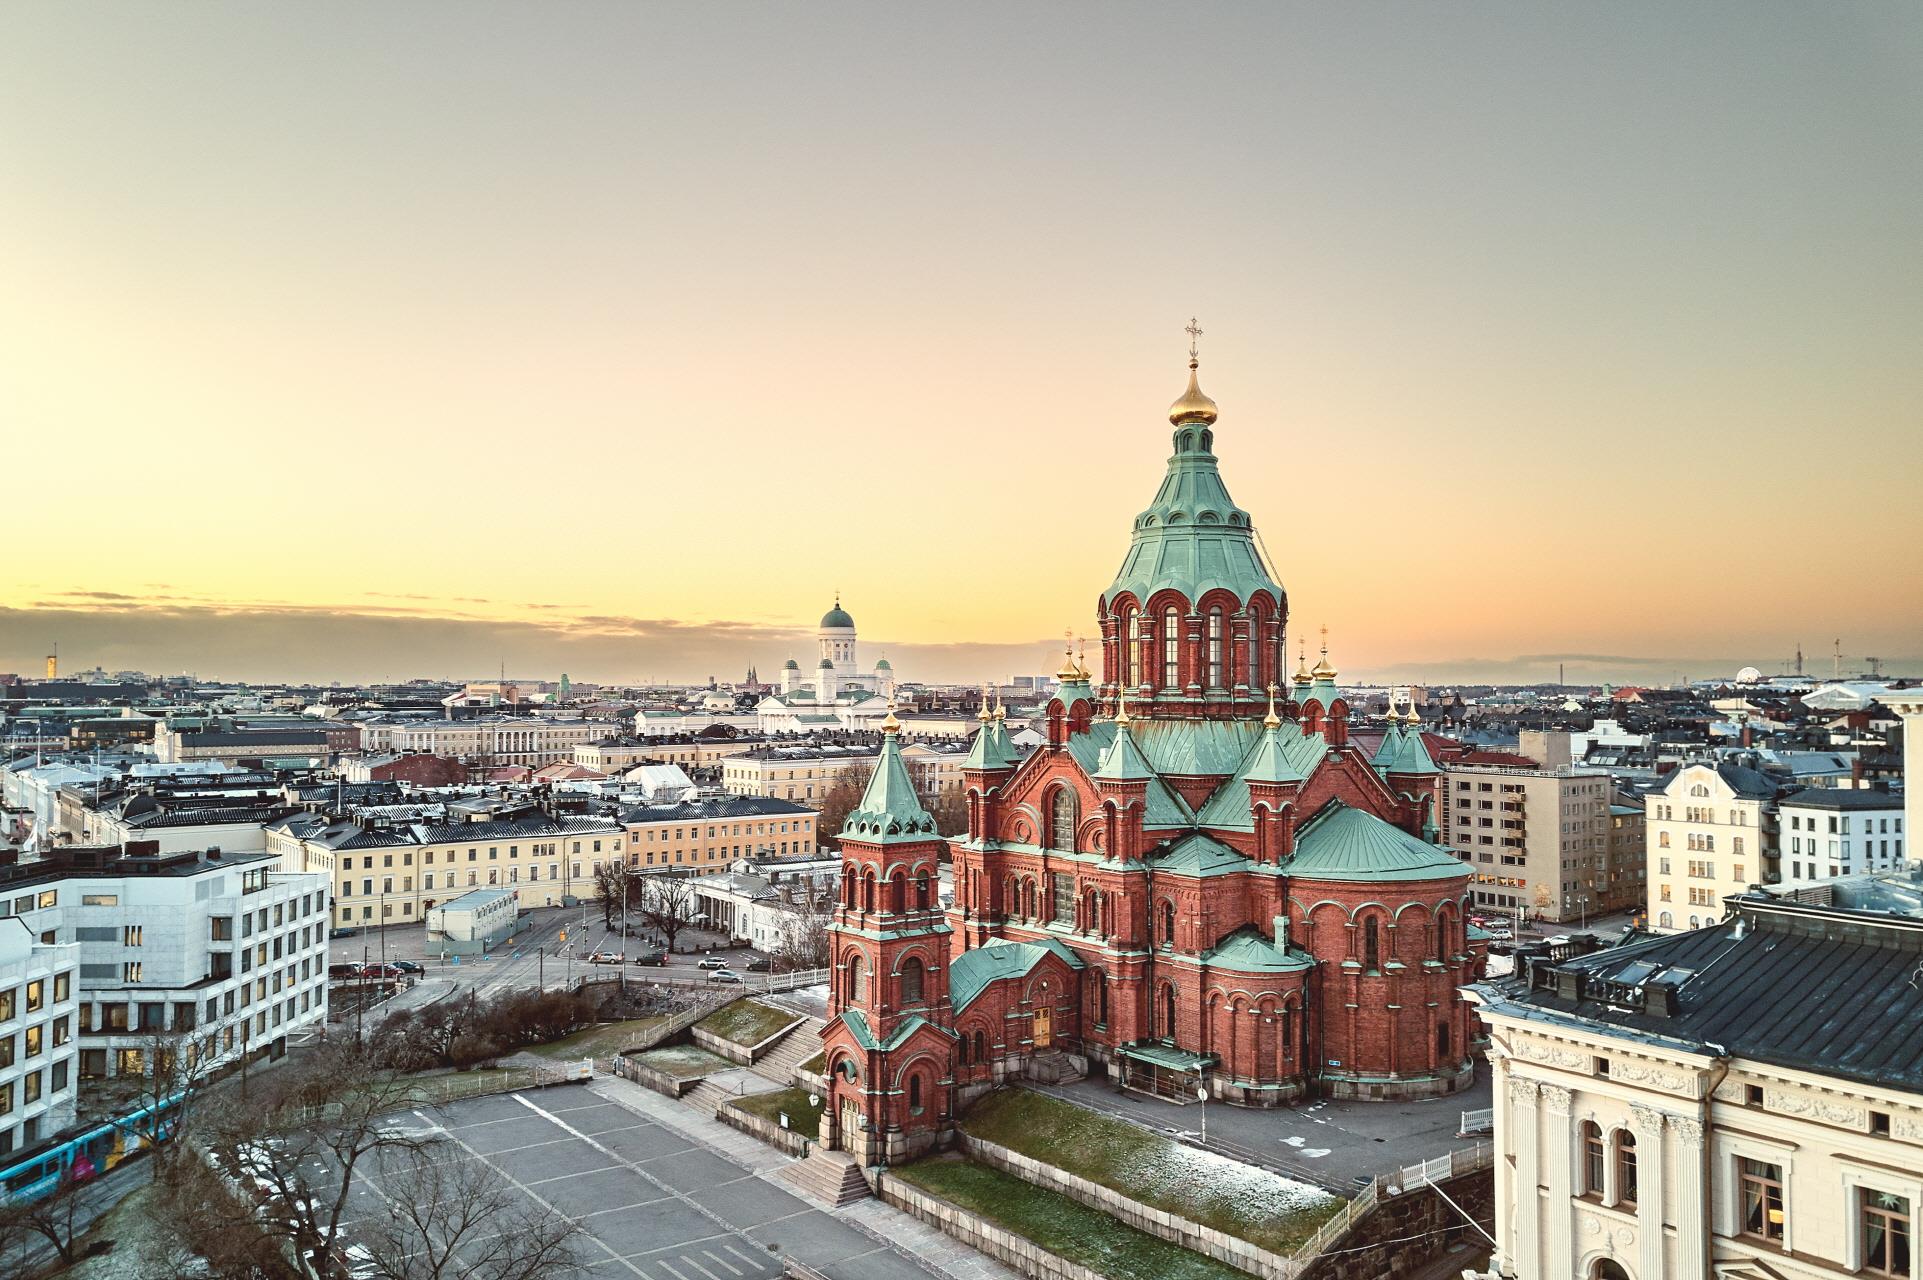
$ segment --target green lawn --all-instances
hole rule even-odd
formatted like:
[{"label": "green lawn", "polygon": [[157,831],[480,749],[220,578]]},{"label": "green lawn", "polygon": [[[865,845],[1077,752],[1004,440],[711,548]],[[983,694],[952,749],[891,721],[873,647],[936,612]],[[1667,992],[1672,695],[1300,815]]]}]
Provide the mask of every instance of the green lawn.
[{"label": "green lawn", "polygon": [[1109,1215],[992,1169],[952,1157],[938,1157],[893,1170],[892,1174],[1021,1236],[1053,1254],[1095,1270],[1114,1280],[1249,1280],[1246,1273],[1124,1225]]},{"label": "green lawn", "polygon": [[798,1019],[798,1015],[744,997],[728,1005],[701,1021],[696,1026],[746,1049],[760,1043]]},{"label": "green lawn", "polygon": [[672,1045],[645,1051],[633,1056],[634,1060],[679,1080],[696,1079],[737,1065],[717,1055],[693,1045]]},{"label": "green lawn", "polygon": [[641,1038],[646,1031],[667,1021],[665,1016],[647,1017],[601,1024],[550,1043],[522,1047],[519,1052],[549,1059],[605,1058],[619,1053]]},{"label": "green lawn", "polygon": [[784,1112],[789,1116],[790,1128],[811,1137],[816,1135],[825,1099],[810,1104],[810,1093],[805,1089],[792,1088],[768,1093],[745,1096],[735,1100],[731,1105],[748,1113],[778,1124],[779,1115]]},{"label": "green lawn", "polygon": [[963,1131],[1108,1187],[1141,1202],[1248,1241],[1275,1253],[1289,1254],[1341,1209],[1344,1201],[1322,1189],[1168,1139],[1131,1124],[1028,1089],[1005,1088],[983,1097],[959,1121]]},{"label": "green lawn", "polygon": [[825,1053],[818,1053],[799,1064],[797,1071],[818,1075],[823,1073],[825,1068]]}]

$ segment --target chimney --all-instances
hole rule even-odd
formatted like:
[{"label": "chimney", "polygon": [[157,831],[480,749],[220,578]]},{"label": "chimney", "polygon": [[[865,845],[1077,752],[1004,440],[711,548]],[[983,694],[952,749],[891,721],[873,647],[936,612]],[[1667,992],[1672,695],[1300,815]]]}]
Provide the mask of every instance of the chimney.
[{"label": "chimney", "polygon": [[1754,745],[1753,738],[1753,725],[1746,719],[1742,722],[1741,737],[1741,744],[1743,748],[1748,749]]},{"label": "chimney", "polygon": [[1288,918],[1286,914],[1277,914],[1272,917],[1272,925],[1274,944],[1278,950],[1286,950],[1289,940]]}]

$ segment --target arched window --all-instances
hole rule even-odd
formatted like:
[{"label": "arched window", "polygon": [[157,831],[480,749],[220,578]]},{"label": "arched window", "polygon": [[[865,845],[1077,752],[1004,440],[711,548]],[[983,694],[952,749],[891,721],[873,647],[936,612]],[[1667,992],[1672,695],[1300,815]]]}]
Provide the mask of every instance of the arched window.
[{"label": "arched window", "polygon": [[1207,683],[1210,688],[1220,688],[1224,686],[1223,671],[1223,654],[1224,622],[1222,610],[1219,606],[1211,609],[1208,616],[1207,645]]},{"label": "arched window", "polygon": [[1162,1035],[1171,1040],[1176,1039],[1178,1006],[1176,988],[1171,984],[1164,987]]},{"label": "arched window", "polygon": [[1104,972],[1098,970],[1093,973],[1090,980],[1092,986],[1094,1021],[1097,1026],[1106,1026],[1108,1019],[1108,1001],[1106,977]]},{"label": "arched window", "polygon": [[968,1034],[964,1033],[959,1038],[958,1045],[959,1065],[966,1067],[971,1065],[971,1040]]},{"label": "arched window", "polygon": [[1592,1194],[1600,1196],[1604,1190],[1605,1168],[1605,1148],[1602,1134],[1598,1125],[1592,1121],[1583,1121],[1579,1128],[1582,1182],[1578,1194]]},{"label": "arched window", "polygon": [[915,905],[918,910],[926,910],[931,906],[930,893],[930,883],[927,872],[917,872],[915,879]]},{"label": "arched window", "polygon": [[906,877],[904,873],[898,870],[890,878],[889,911],[899,913],[906,909]]},{"label": "arched window", "polygon": [[919,1115],[923,1112],[922,1089],[922,1078],[920,1072],[910,1074],[908,1093],[909,1110],[912,1115]]},{"label": "arched window", "polygon": [[987,1065],[987,1058],[985,1034],[982,1030],[977,1030],[973,1037],[975,1058],[978,1065]]},{"label": "arched window", "polygon": [[909,957],[903,963],[900,975],[900,1001],[905,1004],[919,1002],[923,997],[924,965],[918,957]]},{"label": "arched window", "polygon": [[1141,661],[1141,637],[1135,611],[1131,608],[1123,611],[1121,625],[1126,653],[1127,684],[1132,687],[1139,686],[1142,678]]},{"label": "arched window", "polygon": [[1446,1064],[1449,1060],[1451,1049],[1451,1028],[1446,1018],[1438,1022],[1436,1035],[1437,1047],[1437,1058],[1439,1064]]},{"label": "arched window", "polygon": [[1078,809],[1076,796],[1073,787],[1062,785],[1056,789],[1052,800],[1051,817],[1051,836],[1050,847],[1056,850],[1074,852]]},{"label": "arched window", "polygon": [[847,999],[851,1002],[860,1002],[866,999],[866,977],[863,959],[859,953],[854,953],[848,961],[846,983]]},{"label": "arched window", "polygon": [[1372,972],[1379,970],[1380,964],[1378,922],[1373,916],[1364,921],[1364,950],[1363,965],[1365,970]]},{"label": "arched window", "polygon": [[1670,911],[1665,911],[1660,914],[1659,921],[1659,927],[1666,928],[1673,927],[1673,915]]},{"label": "arched window", "polygon": [[1036,919],[1036,888],[1035,881],[1031,878],[1024,878],[1022,887],[1023,891],[1023,916],[1027,919]]},{"label": "arched window", "polygon": [[1446,964],[1449,958],[1451,922],[1448,916],[1437,916],[1435,927],[1435,957],[1438,962]]},{"label": "arched window", "polygon": [[1170,689],[1178,688],[1179,683],[1180,623],[1178,611],[1171,606],[1165,609],[1162,645],[1163,667],[1163,687]]},{"label": "arched window", "polygon": [[1612,1259],[1604,1258],[1597,1261],[1592,1280],[1629,1280],[1628,1274],[1624,1268]]},{"label": "arched window", "polygon": [[1176,916],[1174,904],[1168,900],[1164,900],[1161,905],[1162,925],[1162,941],[1165,946],[1173,947],[1175,943]]},{"label": "arched window", "polygon": [[856,899],[859,875],[855,864],[851,862],[845,867],[844,874],[843,895],[844,905],[852,908],[858,905]]},{"label": "arched window", "polygon": [[875,909],[875,898],[876,876],[871,869],[863,876],[863,910],[872,913]]},{"label": "arched window", "polygon": [[1637,1165],[1635,1136],[1627,1130],[1618,1130],[1614,1136],[1616,1145],[1615,1159],[1616,1169],[1616,1203],[1621,1204],[1634,1204],[1637,1200]]}]

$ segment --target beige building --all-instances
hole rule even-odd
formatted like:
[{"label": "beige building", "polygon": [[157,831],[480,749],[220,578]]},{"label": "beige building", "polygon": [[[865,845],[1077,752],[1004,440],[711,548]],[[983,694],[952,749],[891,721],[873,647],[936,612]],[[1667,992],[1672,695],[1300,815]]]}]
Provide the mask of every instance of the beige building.
[{"label": "beige building", "polygon": [[315,871],[329,873],[334,885],[335,927],[418,923],[434,906],[479,887],[515,887],[523,908],[564,905],[596,895],[595,873],[601,864],[618,857],[624,841],[623,826],[609,818],[551,815],[531,807],[470,821],[447,823],[341,819],[303,813],[268,825],[266,843],[284,871]]},{"label": "beige building", "polygon": [[815,855],[817,812],[801,804],[752,796],[721,796],[668,804],[636,806],[623,812],[621,819],[626,835],[624,848],[627,865],[641,871],[665,869],[672,874],[714,875],[726,872],[740,859],[788,858]]},{"label": "beige building", "polygon": [[1612,845],[1614,784],[1606,771],[1576,767],[1542,768],[1473,764],[1446,764],[1442,767],[1445,795],[1441,819],[1442,841],[1474,868],[1469,888],[1472,902],[1484,908],[1562,922],[1579,922],[1586,917],[1640,906],[1640,894],[1625,898],[1627,880],[1636,882],[1618,843]]},{"label": "beige building", "polygon": [[[722,766],[722,789],[732,794],[777,798],[817,807],[846,771],[853,769],[864,786],[877,758],[876,751],[860,747],[766,746],[725,759]],[[966,744],[935,745],[918,743],[903,748],[901,754],[916,788],[923,796],[933,796],[962,783],[961,767],[966,755]]]},{"label": "beige building", "polygon": [[1923,966],[1923,919],[1866,895],[1853,907],[1806,905],[1759,894],[1732,898],[1733,922],[1623,947],[1523,962],[1515,976],[1468,989],[1491,1033],[1499,1274],[1518,1280],[1813,1280],[1820,1277],[1911,1276],[1916,1213],[1923,1200],[1923,992],[1908,978]]},{"label": "beige building", "polygon": [[574,749],[573,762],[611,775],[645,763],[675,764],[687,770],[711,767],[729,757],[749,751],[760,745],[757,741],[689,741],[641,740],[619,737],[582,744]]},{"label": "beige building", "polygon": [[1646,795],[1645,828],[1649,927],[1658,931],[1686,930],[1715,922],[1723,915],[1725,898],[1776,879],[1771,832],[1777,783],[1757,770],[1722,761],[1695,761],[1673,770],[1663,787]]}]

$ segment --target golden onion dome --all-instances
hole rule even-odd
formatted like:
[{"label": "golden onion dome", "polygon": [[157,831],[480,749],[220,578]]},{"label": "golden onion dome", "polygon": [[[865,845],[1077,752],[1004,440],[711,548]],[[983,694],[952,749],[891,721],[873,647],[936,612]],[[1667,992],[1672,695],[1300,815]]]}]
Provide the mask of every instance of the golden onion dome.
[{"label": "golden onion dome", "polygon": [[1187,389],[1182,396],[1172,403],[1169,415],[1172,424],[1179,425],[1190,423],[1213,424],[1218,418],[1218,408],[1215,402],[1200,390],[1198,379],[1198,361],[1192,357],[1189,363],[1190,375]]},{"label": "golden onion dome", "polygon": [[1333,680],[1338,674],[1337,670],[1329,660],[1325,652],[1320,660],[1312,670],[1311,674],[1316,679],[1328,679]]},{"label": "golden onion dome", "polygon": [[1299,685],[1306,685],[1312,682],[1313,676],[1306,662],[1306,652],[1304,649],[1300,654],[1297,668],[1293,675],[1294,682]]}]

